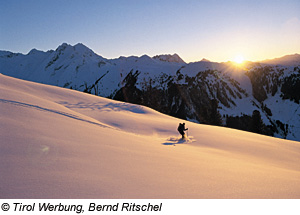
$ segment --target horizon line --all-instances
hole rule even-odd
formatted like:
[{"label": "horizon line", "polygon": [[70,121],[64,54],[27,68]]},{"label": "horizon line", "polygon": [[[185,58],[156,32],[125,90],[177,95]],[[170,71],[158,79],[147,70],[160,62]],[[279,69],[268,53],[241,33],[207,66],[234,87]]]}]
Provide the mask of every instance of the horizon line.
[{"label": "horizon line", "polygon": [[[166,53],[156,54],[152,56],[149,54],[143,53],[145,54],[137,55],[133,55],[135,54],[129,55],[120,55],[117,57],[107,58],[95,51],[93,49],[81,42],[79,42],[74,45],[72,45],[66,42],[63,42],[54,49],[42,50],[37,48],[33,48],[28,51],[27,53],[11,51],[9,50],[4,50],[0,49],[0,51],[6,52],[10,52],[16,54],[28,55],[32,50],[35,50],[43,52],[54,51],[64,44],[74,47],[78,45],[82,45],[87,48],[94,52],[97,55],[108,60],[113,60],[118,59],[122,57],[128,58],[131,57],[137,57],[139,58],[143,56],[147,56],[151,58],[153,58],[157,56],[168,55],[172,56],[175,55],[179,56],[180,59],[186,63],[186,64],[199,62],[204,61],[215,63],[223,63],[234,62],[234,60],[232,59],[225,60],[221,61],[217,61],[211,60],[206,57],[199,57],[203,59],[199,60],[193,61],[187,61],[182,58],[181,55],[176,52],[172,54],[168,53]],[[278,57],[268,57],[263,59],[257,60],[251,60],[245,59],[244,62],[251,62],[255,63],[256,62],[260,62],[278,59],[286,56],[299,55],[300,55],[299,53],[287,53],[289,54],[284,54]]]}]

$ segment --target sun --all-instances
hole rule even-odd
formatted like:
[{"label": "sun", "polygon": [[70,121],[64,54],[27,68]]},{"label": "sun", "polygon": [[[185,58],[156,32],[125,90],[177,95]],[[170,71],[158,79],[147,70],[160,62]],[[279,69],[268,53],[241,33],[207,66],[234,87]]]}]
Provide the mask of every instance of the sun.
[{"label": "sun", "polygon": [[234,58],[234,62],[237,64],[242,64],[244,61],[245,60],[243,56],[242,55],[238,55]]}]

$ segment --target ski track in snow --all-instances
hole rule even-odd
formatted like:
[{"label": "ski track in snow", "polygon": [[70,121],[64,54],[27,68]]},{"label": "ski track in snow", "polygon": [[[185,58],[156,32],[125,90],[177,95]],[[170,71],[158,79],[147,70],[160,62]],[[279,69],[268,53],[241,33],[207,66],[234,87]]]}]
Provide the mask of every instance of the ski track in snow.
[{"label": "ski track in snow", "polygon": [[143,114],[147,113],[142,106],[137,105],[128,103],[115,103],[111,102],[106,104],[94,103],[88,103],[80,102],[73,104],[72,104],[65,101],[63,102],[57,102],[62,105],[63,105],[68,108],[72,109],[76,108],[83,109],[95,110],[100,111],[126,111],[139,114]]},{"label": "ski track in snow", "polygon": [[193,138],[195,137],[190,136],[188,137],[186,138],[188,139],[183,139],[180,137],[171,137],[166,140],[169,141],[162,144],[164,145],[174,145],[175,147],[175,144],[186,144],[191,143],[197,141]]},{"label": "ski track in snow", "polygon": [[38,105],[29,104],[21,102],[9,100],[4,99],[0,99],[0,102],[14,105],[22,107],[31,108],[41,111],[45,111],[51,113],[58,114],[62,116],[63,116],[77,120],[89,123],[95,125],[100,126],[105,128],[116,129],[99,123],[98,123],[87,120],[75,115],[68,113],[56,110],[46,108],[38,106]]}]

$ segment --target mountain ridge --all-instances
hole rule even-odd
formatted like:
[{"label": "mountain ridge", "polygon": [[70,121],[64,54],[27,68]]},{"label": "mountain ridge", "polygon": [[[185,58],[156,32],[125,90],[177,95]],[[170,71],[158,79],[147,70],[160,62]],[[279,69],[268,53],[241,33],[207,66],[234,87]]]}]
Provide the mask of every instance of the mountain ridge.
[{"label": "mountain ridge", "polygon": [[109,98],[147,106],[169,115],[199,123],[219,125],[300,141],[300,112],[299,103],[300,99],[298,95],[300,83],[300,66],[290,65],[277,65],[262,63],[249,63],[244,67],[239,67],[229,62],[218,63],[205,60],[192,63],[185,63],[177,59],[178,55],[162,55],[152,58],[147,55],[140,56],[122,57],[115,59],[107,59],[95,53],[84,45],[79,43],[74,46],[64,43],[55,50],[45,52],[34,49],[26,55],[7,52],[0,52],[0,72],[7,75],[23,79],[72,89]]},{"label": "mountain ridge", "polygon": [[292,65],[297,65],[299,63],[300,59],[300,54],[294,53],[296,54],[287,55],[277,58],[271,59],[267,59],[259,62],[262,62],[260,63],[274,64],[287,65],[285,66]]},{"label": "mountain ridge", "polygon": [[[102,56],[96,53],[91,49],[82,43],[77,43],[74,45],[69,44],[65,42],[64,42],[55,49],[55,50],[51,49],[47,51],[39,50],[35,48],[33,48],[26,54],[20,53],[16,53],[9,51],[4,50],[0,50],[0,56],[3,55],[10,53],[24,55],[28,55],[31,51],[37,52],[35,51],[42,52],[49,52],[58,51],[69,47],[69,48],[85,50],[85,51],[89,51],[107,60],[113,60],[117,59],[121,57],[109,59]],[[276,61],[280,62],[291,61],[296,61],[298,62],[300,58],[300,54],[296,53],[294,54],[290,54],[279,57],[268,59],[256,61],[250,61],[248,62],[256,63],[279,64],[281,63],[276,63]],[[162,61],[173,62],[182,63],[186,63],[180,56],[176,53],[172,54],[161,54],[155,55],[152,57],[149,57],[151,56],[144,54],[150,58],[159,59]],[[200,61],[206,62],[223,63],[225,62],[218,62],[209,60],[206,58],[201,58],[203,59],[197,61],[187,63],[188,65],[189,63],[202,62]],[[130,56],[126,57],[122,56],[122,58],[139,57],[143,57],[141,56]]]},{"label": "mountain ridge", "polygon": [[175,53],[176,54],[170,55],[172,54],[168,54],[156,55],[152,58],[154,59],[158,59],[162,61],[171,62],[181,63],[185,63],[179,56],[179,55]]}]

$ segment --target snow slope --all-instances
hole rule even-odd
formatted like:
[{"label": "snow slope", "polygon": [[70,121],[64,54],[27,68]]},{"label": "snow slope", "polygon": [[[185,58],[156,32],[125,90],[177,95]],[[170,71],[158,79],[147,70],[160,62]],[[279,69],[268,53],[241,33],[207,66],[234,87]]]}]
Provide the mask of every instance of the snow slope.
[{"label": "snow slope", "polygon": [[[294,92],[299,91],[300,76],[299,69],[300,61],[299,54],[285,56],[280,58],[264,61],[260,63],[254,62],[246,62],[244,66],[238,66],[230,62],[217,63],[206,60],[187,64],[176,54],[167,54],[150,57],[146,55],[140,56],[121,57],[117,59],[106,59],[95,53],[91,49],[80,43],[74,46],[64,43],[55,49],[45,52],[34,49],[27,54],[13,53],[6,51],[0,51],[0,73],[20,79],[72,89],[122,101],[126,101],[151,107],[166,114],[199,123],[224,126],[266,134],[286,139],[300,141],[300,118],[299,97]],[[254,111],[259,111],[263,122],[260,131],[252,128],[251,120]],[[217,115],[211,112],[219,112],[220,117],[211,117]],[[245,118],[251,119],[246,122]]]},{"label": "snow slope", "polygon": [[226,128],[203,125],[185,122],[194,141],[179,143],[173,139],[179,137],[176,128],[180,120],[164,115],[145,107],[111,100],[67,89],[34,83],[0,75],[0,133],[1,137],[0,148],[0,198],[300,198],[300,143]]}]

